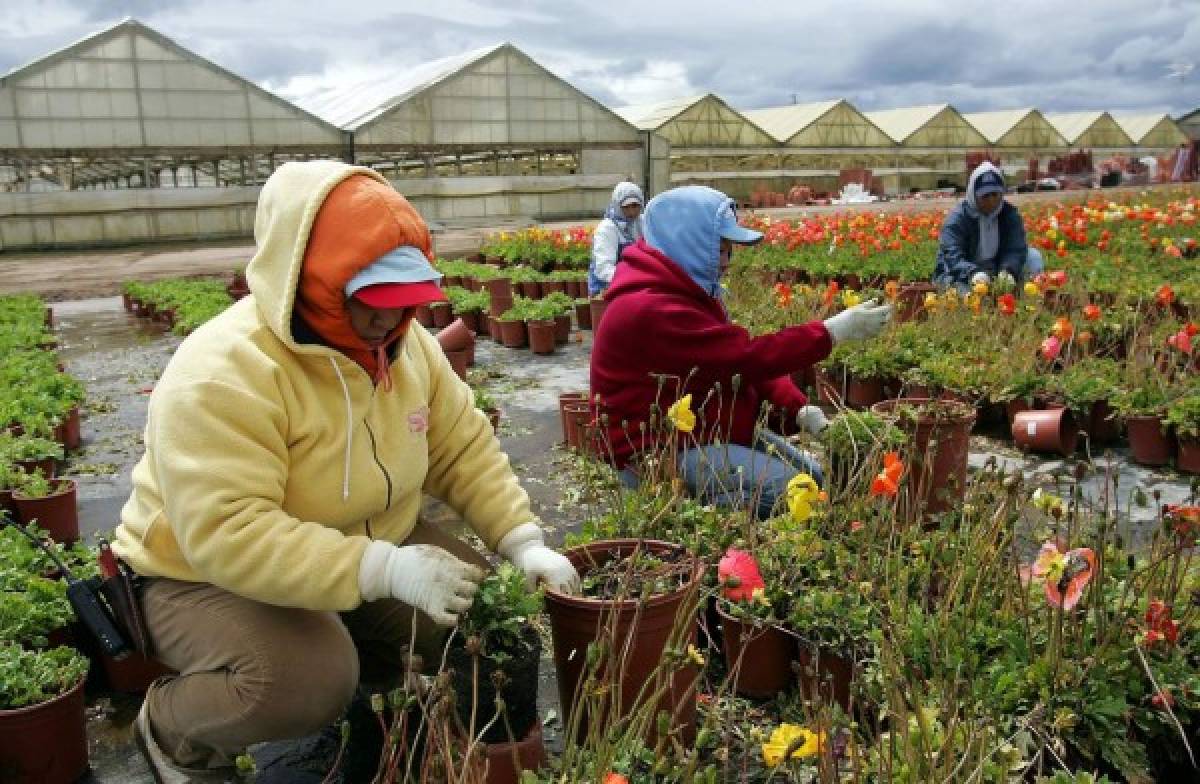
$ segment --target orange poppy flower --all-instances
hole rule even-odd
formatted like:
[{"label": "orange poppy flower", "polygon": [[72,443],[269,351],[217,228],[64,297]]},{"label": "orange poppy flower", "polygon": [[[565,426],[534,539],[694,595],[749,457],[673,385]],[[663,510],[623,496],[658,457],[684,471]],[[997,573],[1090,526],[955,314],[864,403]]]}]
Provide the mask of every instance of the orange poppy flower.
[{"label": "orange poppy flower", "polygon": [[1155,297],[1158,304],[1165,307],[1170,305],[1174,302],[1175,296],[1173,289],[1169,284],[1163,284],[1156,292]]},{"label": "orange poppy flower", "polygon": [[603,780],[603,784],[629,784],[629,781],[627,777],[621,774],[609,771],[605,776]]},{"label": "orange poppy flower", "polygon": [[1083,314],[1085,319],[1089,321],[1095,321],[1100,319],[1101,315],[1101,310],[1096,304],[1089,304],[1083,308]]},{"label": "orange poppy flower", "polygon": [[906,468],[896,452],[889,452],[884,455],[884,469],[874,477],[870,490],[872,496],[881,496],[895,497],[898,493],[900,480]]},{"label": "orange poppy flower", "polygon": [[793,294],[791,288],[786,284],[781,282],[775,285],[775,290],[777,298],[777,303],[779,307],[788,307],[791,303]]},{"label": "orange poppy flower", "polygon": [[1074,332],[1073,325],[1068,317],[1062,316],[1056,319],[1052,332],[1061,340],[1067,341],[1073,336]]}]

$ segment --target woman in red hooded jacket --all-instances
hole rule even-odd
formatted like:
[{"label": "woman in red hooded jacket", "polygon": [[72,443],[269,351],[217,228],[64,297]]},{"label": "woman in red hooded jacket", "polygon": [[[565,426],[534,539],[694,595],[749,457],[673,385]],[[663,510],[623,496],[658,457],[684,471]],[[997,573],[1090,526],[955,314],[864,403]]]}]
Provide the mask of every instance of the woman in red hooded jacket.
[{"label": "woman in red hooded jacket", "polygon": [[811,432],[819,432],[827,423],[822,410],[811,405],[789,376],[825,358],[835,343],[877,335],[891,316],[891,307],[870,300],[823,321],[814,321],[755,338],[730,320],[721,300],[720,279],[729,266],[734,244],[756,244],[763,235],[738,225],[733,201],[721,192],[700,185],[672,189],[652,199],[646,207],[644,239],[625,251],[606,297],[610,301],[596,333],[591,362],[591,390],[605,425],[605,448],[627,484],[637,481],[631,463],[660,446],[650,420],[655,406],[662,412],[689,393],[699,409],[696,429],[680,435],[677,460],[680,475],[695,496],[733,509],[753,503],[760,519],[771,515],[792,477],[803,471],[821,482],[818,462],[761,425],[767,405]]}]

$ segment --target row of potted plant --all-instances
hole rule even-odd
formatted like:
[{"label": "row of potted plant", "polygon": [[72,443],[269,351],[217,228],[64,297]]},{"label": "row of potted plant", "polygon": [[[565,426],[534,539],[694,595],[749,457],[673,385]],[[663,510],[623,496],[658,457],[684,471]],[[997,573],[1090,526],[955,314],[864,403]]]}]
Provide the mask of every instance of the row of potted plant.
[{"label": "row of potted plant", "polygon": [[122,296],[125,309],[137,316],[161,323],[181,335],[189,334],[202,324],[227,308],[234,300],[223,282],[210,279],[173,279],[145,283],[137,281],[127,281],[122,288]]}]

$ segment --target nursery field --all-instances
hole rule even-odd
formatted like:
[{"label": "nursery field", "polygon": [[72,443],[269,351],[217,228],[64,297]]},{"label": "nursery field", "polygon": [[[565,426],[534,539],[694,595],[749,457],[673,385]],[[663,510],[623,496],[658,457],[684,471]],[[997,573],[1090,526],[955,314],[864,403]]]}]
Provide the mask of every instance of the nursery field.
[{"label": "nursery field", "polygon": [[[793,379],[825,407],[833,424],[816,438],[765,410],[760,425],[780,431],[822,461],[824,488],[801,474],[768,521],[689,497],[674,474],[675,456],[719,416],[720,396],[663,399],[636,490],[623,487],[602,458],[610,449],[604,400],[588,399],[587,355],[606,303],[585,296],[590,229],[578,226],[532,227],[491,234],[462,258],[439,260],[450,303],[417,312],[497,426],[497,434],[543,520],[584,576],[582,597],[530,592],[510,569],[498,568],[449,642],[445,661],[426,666],[419,686],[398,670],[394,692],[359,693],[344,720],[315,737],[248,749],[242,778],[261,782],[416,781],[439,782],[1182,782],[1200,779],[1200,653],[1194,643],[1200,612],[1200,511],[1195,478],[1200,472],[1200,199],[1194,191],[1158,189],[1026,202],[1022,209],[1030,242],[1047,258],[1046,274],[1013,287],[938,293],[927,285],[944,210],[826,212],[745,219],[768,234],[764,244],[735,254],[725,299],[731,318],[755,335],[829,315],[872,296],[893,301],[898,317],[878,340],[845,346]],[[96,538],[110,532],[128,493],[150,392],[179,341],[249,292],[237,263],[208,278],[128,277],[119,296],[47,303],[33,295],[0,297],[0,504],[23,531],[48,540],[52,558],[12,525],[0,530],[0,781],[150,782],[130,736],[141,690],[163,669],[153,658],[109,658],[81,631],[67,597],[68,579],[100,575]],[[449,507],[428,498],[423,517],[469,537]]]}]

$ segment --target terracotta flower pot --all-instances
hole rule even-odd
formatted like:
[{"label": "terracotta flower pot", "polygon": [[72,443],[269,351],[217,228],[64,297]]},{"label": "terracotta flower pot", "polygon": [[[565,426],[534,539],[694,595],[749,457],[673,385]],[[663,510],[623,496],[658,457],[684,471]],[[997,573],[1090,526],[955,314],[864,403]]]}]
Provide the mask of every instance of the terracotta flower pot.
[{"label": "terracotta flower pot", "polygon": [[75,406],[70,409],[63,419],[55,429],[55,437],[63,446],[65,450],[70,451],[78,449],[81,445],[81,422],[79,406]]},{"label": "terracotta flower pot", "polygon": [[801,693],[809,700],[836,701],[844,711],[850,712],[850,689],[854,676],[854,667],[850,659],[819,646],[799,645],[798,670]]},{"label": "terracotta flower pot", "polygon": [[793,680],[792,663],[797,657],[796,638],[772,625],[757,626],[743,622],[728,613],[721,602],[717,602],[717,611],[721,621],[723,649],[727,667],[732,672],[737,668],[735,690],[742,695],[757,698],[770,698],[787,689]]},{"label": "terracotta flower pot", "polygon": [[819,402],[829,405],[841,405],[845,394],[844,380],[840,372],[831,372],[823,368],[817,367],[815,377],[815,386]]},{"label": "terracotta flower pot", "polygon": [[564,345],[569,341],[571,329],[571,319],[569,315],[561,315],[555,317],[554,321],[555,325],[555,340],[558,345]]},{"label": "terracotta flower pot", "polygon": [[[453,639],[446,650],[446,667],[456,699],[455,709],[462,726],[485,743],[510,746],[510,731],[515,739],[523,739],[538,723],[537,697],[541,656],[543,648],[541,635],[530,623],[525,622],[515,631],[518,642],[506,647],[512,655],[500,662],[486,656],[473,657],[467,650],[466,641],[460,636]],[[497,695],[505,701],[504,718],[484,728],[494,713]],[[507,677],[498,690],[495,678],[496,672],[501,672]],[[475,722],[472,728],[472,713]]]},{"label": "terracotta flower pot", "polygon": [[1010,432],[1016,415],[1025,411],[1033,410],[1033,408],[1025,398],[1015,398],[1005,403],[1005,411]]},{"label": "terracotta flower pot", "polygon": [[541,288],[542,296],[544,297],[556,292],[566,293],[566,281],[543,281],[541,284]]},{"label": "terracotta flower pot", "polygon": [[895,321],[904,322],[917,318],[923,311],[926,294],[937,291],[936,286],[930,283],[910,283],[901,287],[895,305]]},{"label": "terracotta flower pot", "polygon": [[70,784],[80,778],[88,768],[88,753],[86,733],[84,683],[81,679],[79,684],[60,696],[39,704],[12,710],[0,710],[0,777],[8,784]]},{"label": "terracotta flower pot", "polygon": [[506,300],[511,303],[514,295],[512,282],[509,278],[503,277],[497,277],[486,280],[482,283],[493,300],[499,299]]},{"label": "terracotta flower pot", "polygon": [[0,514],[6,514],[12,519],[16,520],[16,508],[12,496],[12,490],[9,488],[0,488]]},{"label": "terracotta flower pot", "polygon": [[523,281],[518,284],[522,296],[532,299],[536,299],[540,298],[541,294],[540,284],[536,281]]},{"label": "terracotta flower pot", "polygon": [[[686,745],[694,741],[697,667],[686,662],[672,673],[659,668],[679,617],[694,617],[684,603],[699,600],[699,584],[705,568],[697,559],[687,583],[673,591],[643,599],[603,600],[563,594],[548,588],[545,602],[551,625],[560,703],[571,727],[575,710],[586,711],[579,719],[579,739],[586,737],[588,723],[595,721],[602,723],[626,716],[645,705],[646,698],[660,691],[664,694],[651,714],[665,711],[671,716],[671,731]],[[564,554],[584,576],[595,566],[631,554],[640,548],[652,554],[687,554],[683,547],[659,541],[625,539],[600,541],[567,550]],[[589,646],[600,639],[613,654],[602,658],[596,668],[598,676],[617,685],[606,698],[579,698],[580,687],[588,673]],[[694,622],[677,644],[681,647],[695,643],[697,626]],[[647,745],[654,747],[657,722],[652,722]]]},{"label": "terracotta flower pot", "polygon": [[513,320],[515,321],[499,321],[501,340],[504,346],[511,348],[524,348],[527,344],[527,336],[526,323],[522,321]]},{"label": "terracotta flower pot", "polygon": [[432,328],[434,323],[434,318],[431,306],[427,305],[419,305],[415,308],[414,319],[424,327],[428,329]]},{"label": "terracotta flower pot", "polygon": [[604,313],[608,305],[608,301],[603,298],[593,298],[589,301],[590,313],[590,318],[593,331],[598,329]]},{"label": "terracotta flower pot", "polygon": [[19,461],[13,464],[18,470],[31,475],[35,472],[39,472],[48,479],[54,478],[57,473],[57,462],[55,458],[51,457],[38,460],[29,460]]},{"label": "terracotta flower pot", "polygon": [[869,379],[861,379],[853,377],[848,377],[846,385],[844,401],[847,406],[857,409],[866,409],[885,398],[882,380],[877,378]]},{"label": "terracotta flower pot", "polygon": [[562,429],[563,439],[562,443],[569,447],[578,447],[578,436],[576,435],[573,443],[571,436],[573,434],[569,431],[567,406],[572,403],[579,404],[586,404],[588,396],[586,392],[579,391],[577,392],[567,392],[559,395],[560,418]]},{"label": "terracotta flower pot", "polygon": [[474,345],[475,338],[473,333],[463,318],[460,317],[444,327],[441,331],[437,333],[436,338],[443,351],[462,351]]},{"label": "terracotta flower pot", "polygon": [[472,334],[472,336],[477,335],[484,331],[482,324],[482,313],[479,311],[469,311],[458,313],[458,319],[462,321],[466,327]]},{"label": "terracotta flower pot", "polygon": [[492,315],[487,315],[487,328],[489,336],[494,342],[498,343],[502,342],[503,331],[501,326],[502,322]]},{"label": "terracotta flower pot", "polygon": [[447,327],[454,319],[454,313],[452,305],[447,303],[434,306],[430,308],[434,327],[440,329]]},{"label": "terracotta flower pot", "polygon": [[1155,466],[1161,466],[1169,463],[1173,453],[1173,446],[1167,426],[1161,416],[1130,416],[1125,419],[1133,460],[1139,464]]},{"label": "terracotta flower pot", "polygon": [[467,377],[467,369],[469,365],[469,352],[465,349],[456,351],[444,351],[445,354],[452,368],[461,380],[466,381]]},{"label": "terracotta flower pot", "polygon": [[1013,440],[1019,449],[1036,452],[1054,452],[1068,457],[1074,454],[1078,442],[1079,428],[1075,417],[1068,407],[1040,410],[1026,410],[1015,415],[1011,429]]},{"label": "terracotta flower pot", "polygon": [[593,417],[591,407],[587,400],[565,402],[563,410],[566,418],[565,440],[568,447],[589,453],[597,452],[592,442],[590,425]]},{"label": "terracotta flower pot", "polygon": [[1178,442],[1178,452],[1176,466],[1179,471],[1191,474],[1200,474],[1200,439],[1184,437],[1179,437]]},{"label": "terracotta flower pot", "polygon": [[537,771],[546,763],[546,753],[542,730],[539,722],[534,722],[523,739],[512,743],[486,743],[487,772],[485,777],[487,784],[518,784],[523,770]]},{"label": "terracotta flower pot", "polygon": [[575,316],[577,325],[580,330],[591,330],[592,328],[590,303],[576,303],[574,307],[575,311]]},{"label": "terracotta flower pot", "polygon": [[1086,433],[1092,445],[1110,444],[1119,440],[1121,429],[1121,422],[1115,415],[1107,401],[1096,401],[1091,407],[1087,419],[1081,423],[1081,431]]},{"label": "terracotta flower pot", "polygon": [[551,354],[555,351],[556,343],[556,328],[554,319],[547,319],[543,320],[530,320],[527,325],[530,349],[536,354]]},{"label": "terracotta flower pot", "polygon": [[[969,438],[976,416],[976,411],[964,409],[962,414],[937,418],[922,417],[915,420],[897,419],[897,426],[909,434],[908,459],[905,483],[906,516],[914,517],[922,513],[926,518],[961,505],[966,487]],[[902,398],[879,402],[870,409],[877,414],[890,418],[896,418],[896,408],[903,406],[922,406],[935,402],[928,399]]]},{"label": "terracotta flower pot", "polygon": [[172,670],[156,659],[134,652],[118,660],[101,653],[99,657],[109,686],[114,691],[132,694],[144,694],[155,679],[163,676],[173,674]]},{"label": "terracotta flower pot", "polygon": [[56,492],[44,498],[29,498],[17,492],[13,492],[13,502],[16,508],[17,521],[23,524],[27,524],[36,520],[41,527],[47,530],[48,534],[53,541],[65,544],[73,543],[79,539],[76,484],[73,480],[53,480],[57,483]]}]

